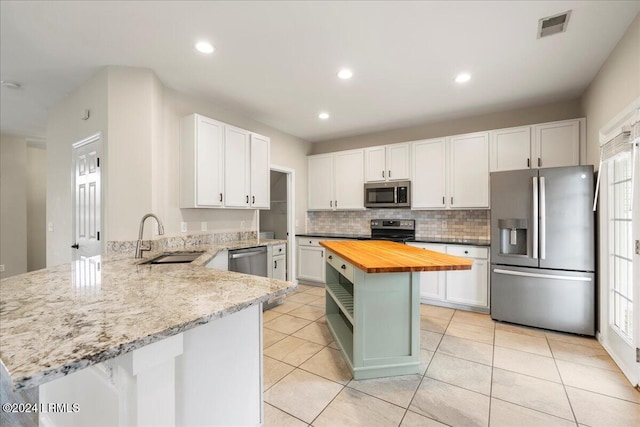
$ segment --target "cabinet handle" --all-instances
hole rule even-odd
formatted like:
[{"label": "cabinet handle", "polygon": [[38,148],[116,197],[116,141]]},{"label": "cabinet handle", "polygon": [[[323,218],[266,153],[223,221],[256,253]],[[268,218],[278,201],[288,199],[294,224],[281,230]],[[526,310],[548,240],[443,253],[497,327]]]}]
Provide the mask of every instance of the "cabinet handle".
[{"label": "cabinet handle", "polygon": [[336,199],[335,204],[336,209],[338,206],[338,202]]},{"label": "cabinet handle", "polygon": [[538,158],[538,167],[541,167],[542,165],[541,158]]},{"label": "cabinet handle", "polygon": [[79,249],[79,244],[75,243],[76,244],[71,245],[71,248],[75,249]]},{"label": "cabinet handle", "polygon": [[383,179],[385,176],[385,172],[383,169],[382,174]]},{"label": "cabinet handle", "polygon": [[527,158],[527,167],[530,167],[530,158]]},{"label": "cabinet handle", "polygon": [[388,178],[391,178],[391,170],[389,170],[388,173]]},{"label": "cabinet handle", "polygon": [[321,251],[321,258],[324,258],[324,251]]},{"label": "cabinet handle", "polygon": [[277,251],[282,252],[282,248],[278,248],[280,249]]},{"label": "cabinet handle", "polygon": [[443,196],[442,199],[442,203],[444,206],[445,202],[445,196]]},{"label": "cabinet handle", "polygon": [[454,201],[454,199],[452,195],[451,197],[451,205],[453,205]]},{"label": "cabinet handle", "polygon": [[274,269],[277,269],[277,260],[274,260]]},{"label": "cabinet handle", "polygon": [[249,197],[250,196],[246,195],[246,202],[248,205],[249,201]]},{"label": "cabinet handle", "polygon": [[221,193],[219,193],[219,201],[222,202],[223,200],[223,194]]},{"label": "cabinet handle", "polygon": [[252,196],[252,203],[255,203],[255,196]]},{"label": "cabinet handle", "polygon": [[332,255],[329,255],[328,258],[330,260],[334,259],[333,258]]},{"label": "cabinet handle", "polygon": [[344,263],[340,268],[344,270],[346,270],[346,266]]},{"label": "cabinet handle", "polygon": [[333,207],[333,201],[330,201],[330,207]]},{"label": "cabinet handle", "polygon": [[309,244],[312,244],[312,241],[310,239]]},{"label": "cabinet handle", "polygon": [[464,253],[467,254],[470,252],[467,250],[465,250]]}]

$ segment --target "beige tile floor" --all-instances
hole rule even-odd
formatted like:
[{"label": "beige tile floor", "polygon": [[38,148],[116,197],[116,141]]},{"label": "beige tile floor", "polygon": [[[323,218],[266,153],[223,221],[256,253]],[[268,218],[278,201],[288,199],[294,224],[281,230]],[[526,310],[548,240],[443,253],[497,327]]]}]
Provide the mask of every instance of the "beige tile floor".
[{"label": "beige tile floor", "polygon": [[640,426],[640,392],[634,389],[596,340],[495,322],[487,315],[426,305],[421,305],[421,374],[357,381],[353,379],[329,331],[323,316],[325,300],[323,288],[301,285],[289,296],[284,304],[264,313],[264,371],[265,427],[306,426],[403,426],[503,426],[508,427],[533,426]]}]

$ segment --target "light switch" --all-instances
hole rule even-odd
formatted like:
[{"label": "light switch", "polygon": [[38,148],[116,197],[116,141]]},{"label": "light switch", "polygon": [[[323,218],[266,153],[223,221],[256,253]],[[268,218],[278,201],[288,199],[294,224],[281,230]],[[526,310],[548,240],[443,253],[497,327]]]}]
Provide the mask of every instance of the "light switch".
[{"label": "light switch", "polygon": [[201,231],[207,231],[207,223],[206,221],[202,221],[201,224]]}]

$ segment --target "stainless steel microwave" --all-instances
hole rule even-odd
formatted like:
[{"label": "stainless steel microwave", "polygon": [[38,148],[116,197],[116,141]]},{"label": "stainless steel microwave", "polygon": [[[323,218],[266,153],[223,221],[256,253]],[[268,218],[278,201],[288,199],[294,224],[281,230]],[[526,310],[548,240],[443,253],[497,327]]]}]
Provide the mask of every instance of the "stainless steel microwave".
[{"label": "stainless steel microwave", "polygon": [[411,208],[411,185],[410,181],[396,181],[392,182],[368,183],[364,184],[364,206],[370,208]]}]

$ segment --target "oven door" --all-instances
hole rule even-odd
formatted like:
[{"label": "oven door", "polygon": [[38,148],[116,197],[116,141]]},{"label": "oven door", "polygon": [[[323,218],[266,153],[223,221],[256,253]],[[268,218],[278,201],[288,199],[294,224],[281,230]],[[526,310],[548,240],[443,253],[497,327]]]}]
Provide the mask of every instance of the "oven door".
[{"label": "oven door", "polygon": [[385,187],[371,186],[365,184],[364,193],[365,200],[364,201],[365,207],[395,207],[397,203],[397,196],[396,187],[394,186]]}]

